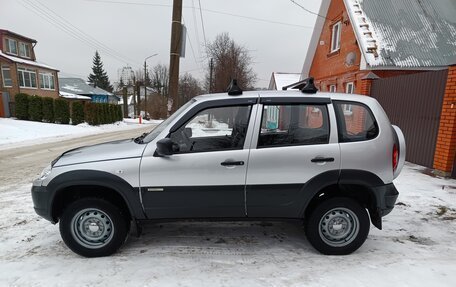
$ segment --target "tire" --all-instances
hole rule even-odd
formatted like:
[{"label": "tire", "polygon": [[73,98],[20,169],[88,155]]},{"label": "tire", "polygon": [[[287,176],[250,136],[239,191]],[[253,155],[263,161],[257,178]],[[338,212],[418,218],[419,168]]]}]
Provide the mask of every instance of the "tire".
[{"label": "tire", "polygon": [[97,257],[108,256],[116,252],[126,240],[128,233],[128,220],[118,207],[105,200],[97,198],[83,198],[72,203],[66,207],[60,220],[59,228],[61,236],[66,245],[74,252],[85,257]]},{"label": "tire", "polygon": [[329,255],[347,255],[357,250],[365,241],[369,233],[370,223],[367,211],[355,201],[349,198],[339,197],[335,197],[327,200],[321,203],[313,210],[305,226],[306,235],[308,240],[315,249],[324,254]]}]

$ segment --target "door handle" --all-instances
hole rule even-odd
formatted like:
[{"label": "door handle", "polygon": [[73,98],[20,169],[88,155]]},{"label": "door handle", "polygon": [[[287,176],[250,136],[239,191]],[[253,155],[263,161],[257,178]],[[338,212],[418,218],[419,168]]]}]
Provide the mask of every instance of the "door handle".
[{"label": "door handle", "polygon": [[223,166],[242,166],[244,165],[244,161],[225,161],[220,164]]},{"label": "door handle", "polygon": [[330,162],[334,162],[336,160],[332,157],[316,157],[312,159],[311,162],[316,163]]}]

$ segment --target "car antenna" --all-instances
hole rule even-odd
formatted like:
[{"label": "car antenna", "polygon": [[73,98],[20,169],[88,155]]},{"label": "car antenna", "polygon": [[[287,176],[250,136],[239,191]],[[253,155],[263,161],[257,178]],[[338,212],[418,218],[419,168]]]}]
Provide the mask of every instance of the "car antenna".
[{"label": "car antenna", "polygon": [[237,80],[233,78],[230,84],[227,89],[228,95],[233,96],[243,95],[242,94],[243,92],[241,88],[237,85]]}]

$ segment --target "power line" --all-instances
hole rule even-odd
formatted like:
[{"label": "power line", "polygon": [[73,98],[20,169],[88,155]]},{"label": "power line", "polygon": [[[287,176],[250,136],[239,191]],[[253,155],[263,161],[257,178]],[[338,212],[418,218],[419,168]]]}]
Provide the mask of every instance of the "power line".
[{"label": "power line", "polygon": [[201,43],[199,38],[198,25],[197,20],[195,7],[194,0],[192,0],[192,11],[194,26],[195,30],[195,34],[197,42],[197,46],[199,57],[202,58],[201,50],[200,47]]},{"label": "power line", "polygon": [[[84,35],[76,29],[72,27],[64,22],[55,18],[51,14],[35,3],[29,0],[23,0],[20,4],[24,7],[45,20],[68,35],[82,42],[95,49],[99,50],[123,63],[128,63],[128,61],[120,56],[115,54],[112,52],[106,49],[102,46],[91,40],[91,39]],[[47,8],[49,10],[55,14],[56,13]],[[41,2],[40,4],[44,6]]]},{"label": "power line", "polygon": [[[272,24],[276,24],[300,28],[313,29],[313,26],[308,26],[288,23],[277,21],[261,18],[252,17],[248,16],[235,14],[211,9],[201,8],[202,11],[210,13],[230,16],[244,19]],[[129,2],[110,0],[84,0],[90,2],[95,2],[116,4],[143,6],[167,7],[172,7],[172,5],[162,4],[157,4],[138,2]],[[188,9],[192,9],[192,6],[183,6],[183,8]]]},{"label": "power line", "polygon": [[74,25],[54,11],[41,2],[37,0],[36,2],[46,9],[48,11],[57,17],[63,22],[75,29],[83,35],[92,41],[105,49],[110,52],[119,56],[124,59],[134,62],[135,61],[125,56],[113,49],[104,44],[97,39],[88,34],[76,26]]},{"label": "power line", "polygon": [[200,0],[198,0],[199,4],[199,8],[200,12],[201,22],[203,34],[205,46],[206,52],[207,55],[207,44],[205,30],[203,18],[202,9]]},{"label": "power line", "polygon": [[289,0],[293,3],[302,9],[309,13],[325,19],[329,19],[327,18],[326,17],[321,15],[306,8],[300,4],[298,3],[294,0]]}]

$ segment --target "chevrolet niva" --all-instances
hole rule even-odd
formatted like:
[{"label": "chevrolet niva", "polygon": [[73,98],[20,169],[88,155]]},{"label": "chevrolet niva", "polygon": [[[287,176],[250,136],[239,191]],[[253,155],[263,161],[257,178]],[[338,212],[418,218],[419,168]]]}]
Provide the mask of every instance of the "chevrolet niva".
[{"label": "chevrolet niva", "polygon": [[36,213],[53,223],[60,222],[60,233],[67,246],[76,253],[88,257],[107,256],[117,251],[126,240],[131,227],[138,231],[143,220],[299,220],[303,222],[307,238],[313,247],[323,254],[341,255],[351,253],[359,248],[367,238],[371,223],[378,228],[382,229],[382,218],[393,209],[398,193],[393,183],[403,167],[405,159],[405,140],[400,128],[391,125],[385,112],[374,98],[350,94],[317,92],[310,77],[301,91],[259,91],[243,92],[235,85],[226,93],[196,96],[150,132],[135,138],[82,147],[67,151],[53,161],[33,183],[32,196]]}]

